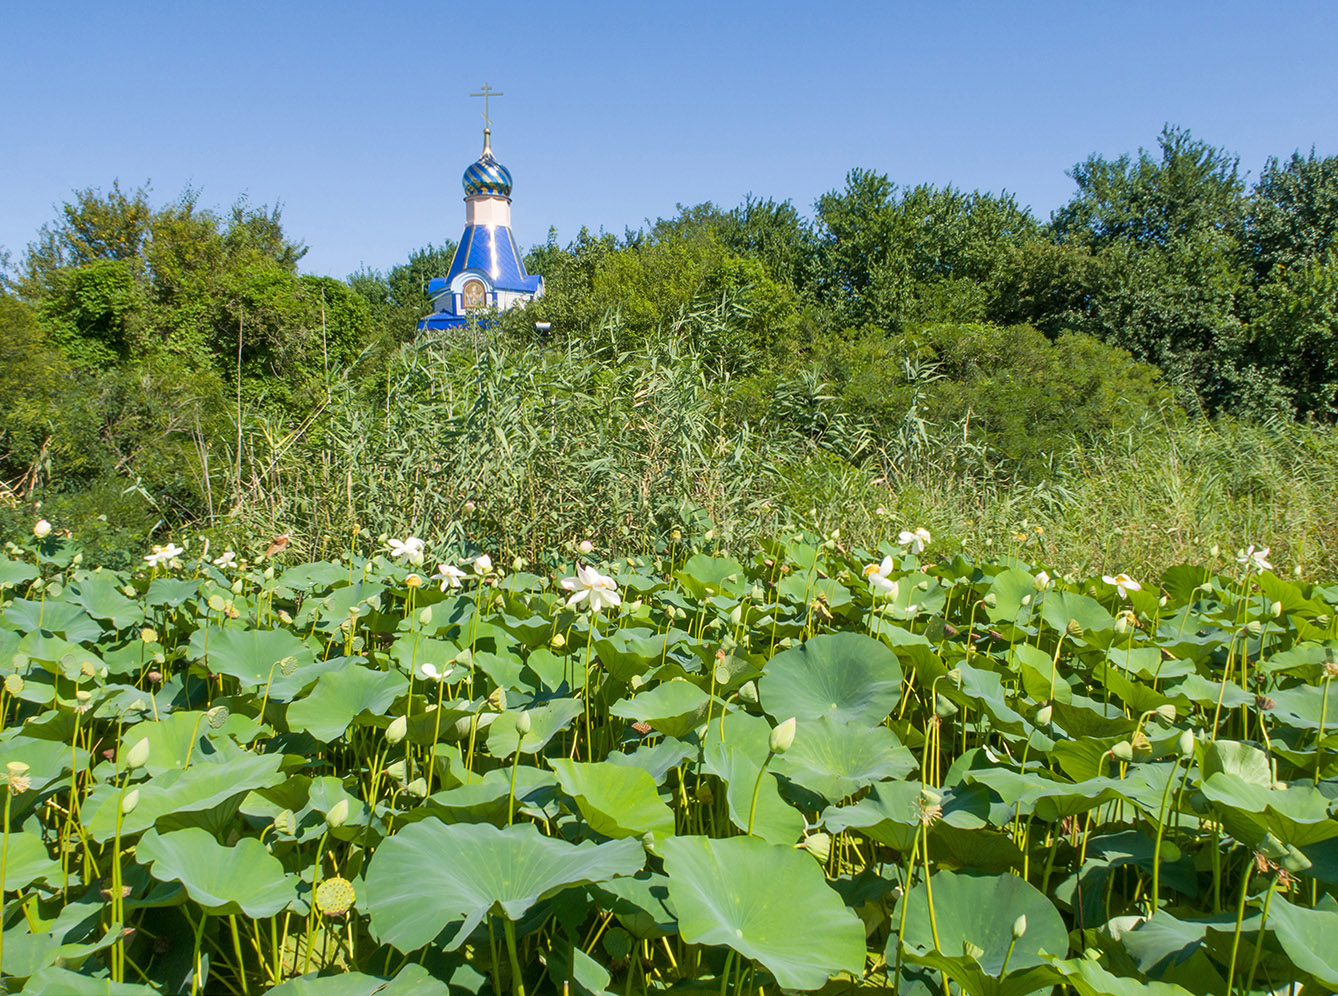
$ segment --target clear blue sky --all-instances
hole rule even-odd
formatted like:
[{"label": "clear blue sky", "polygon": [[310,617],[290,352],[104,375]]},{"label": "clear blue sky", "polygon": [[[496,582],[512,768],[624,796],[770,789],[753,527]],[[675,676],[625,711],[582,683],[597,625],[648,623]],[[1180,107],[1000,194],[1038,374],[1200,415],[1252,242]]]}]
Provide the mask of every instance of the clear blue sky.
[{"label": "clear blue sky", "polygon": [[282,203],[286,229],[310,246],[303,269],[343,277],[363,264],[385,270],[422,245],[458,236],[464,220],[459,175],[480,151],[481,102],[466,96],[486,80],[506,94],[493,102],[495,151],[515,176],[513,227],[522,246],[541,242],[552,224],[564,245],[583,225],[618,233],[702,200],[733,207],[748,193],[791,200],[805,213],[854,166],[884,171],[896,181],[1010,191],[1044,218],[1073,191],[1065,171],[1092,152],[1114,155],[1151,145],[1165,122],[1240,154],[1242,168],[1256,176],[1267,156],[1309,150],[1338,155],[1337,4],[1330,2],[980,3],[553,3],[538,3],[141,3],[12,3],[4,13],[0,57],[5,139],[0,142],[0,244],[16,258],[74,189],[151,181],[156,201],[171,200],[191,184],[205,204],[223,209],[244,193],[254,204]]}]

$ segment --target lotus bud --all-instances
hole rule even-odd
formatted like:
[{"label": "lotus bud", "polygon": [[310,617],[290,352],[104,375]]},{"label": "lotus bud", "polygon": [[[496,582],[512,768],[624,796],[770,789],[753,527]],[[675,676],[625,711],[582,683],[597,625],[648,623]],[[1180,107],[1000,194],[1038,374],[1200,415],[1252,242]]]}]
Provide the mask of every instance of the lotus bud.
[{"label": "lotus bud", "polygon": [[1084,632],[1082,625],[1075,619],[1070,618],[1066,626],[1066,633],[1072,637],[1082,637]]},{"label": "lotus bud", "polygon": [[1027,920],[1025,914],[1018,916],[1013,922],[1011,931],[1013,940],[1020,939],[1025,935],[1027,928]]},{"label": "lotus bud", "polygon": [[1283,607],[1280,601],[1276,601],[1271,604],[1270,613],[1272,618],[1276,619],[1281,617],[1283,611]]},{"label": "lotus bud", "polygon": [[272,565],[265,568],[263,575],[266,580],[272,580],[275,575],[274,567]]},{"label": "lotus bud", "polygon": [[756,705],[759,701],[758,691],[755,681],[750,680],[740,687],[738,691],[738,696],[740,700],[749,705]]},{"label": "lotus bud", "polygon": [[33,534],[38,540],[45,539],[51,533],[52,527],[48,520],[43,519],[39,519],[33,528]]},{"label": "lotus bud", "polygon": [[1038,591],[1043,591],[1049,588],[1054,583],[1051,577],[1046,571],[1042,570],[1036,576],[1034,580],[1034,588]]},{"label": "lotus bud", "polygon": [[775,754],[784,754],[793,744],[796,732],[797,722],[796,717],[791,717],[774,728],[771,732],[769,740],[769,750]]},{"label": "lotus bud", "polygon": [[518,734],[523,737],[529,734],[532,728],[532,720],[529,710],[522,710],[515,720],[515,727]]},{"label": "lotus bud", "polygon": [[389,725],[386,730],[385,736],[388,743],[392,746],[396,745],[405,739],[407,732],[407,715],[402,715],[395,718]]},{"label": "lotus bud", "polygon": [[593,545],[590,540],[586,539],[580,541],[577,547],[578,551],[583,555],[589,555],[593,550]]},{"label": "lotus bud", "polygon": [[996,608],[998,600],[997,596],[993,591],[984,596],[981,603],[987,608]]},{"label": "lotus bud", "polygon": [[1162,595],[1158,600],[1158,606],[1161,608],[1165,608],[1169,603],[1169,596]]},{"label": "lotus bud", "polygon": [[421,798],[425,797],[427,793],[427,785],[424,778],[420,777],[415,779],[405,787],[405,791],[414,796]]},{"label": "lotus bud", "polygon": [[1116,618],[1114,626],[1114,631],[1118,634],[1122,635],[1128,633],[1132,627],[1131,622],[1126,612],[1121,612]]},{"label": "lotus bud", "polygon": [[418,620],[420,625],[425,627],[430,625],[433,616],[432,607],[428,606],[422,609],[418,614]]},{"label": "lotus bud", "polygon": [[402,783],[407,776],[407,762],[401,759],[387,765],[384,770],[387,776],[397,782]]},{"label": "lotus bud", "polygon": [[1157,706],[1155,711],[1158,717],[1166,723],[1174,723],[1177,716],[1177,711],[1175,705],[1168,703]]},{"label": "lotus bud", "polygon": [[1110,754],[1117,759],[1126,763],[1131,762],[1133,758],[1133,747],[1131,743],[1127,741],[1121,741],[1114,745],[1110,750]]},{"label": "lotus bud", "polygon": [[1298,849],[1293,845],[1287,845],[1287,855],[1282,858],[1280,863],[1283,869],[1292,874],[1304,872],[1312,867],[1312,862]]},{"label": "lotus bud", "polygon": [[1219,545],[1215,544],[1210,548],[1210,554],[1214,557],[1218,557],[1220,553],[1220,549]]},{"label": "lotus bud", "polygon": [[456,720],[454,727],[457,738],[462,739],[469,736],[474,722],[474,718],[470,716],[463,716]]},{"label": "lotus bud", "polygon": [[1032,599],[1032,595],[1028,594],[1022,597],[1020,603],[1023,606],[1027,606],[1031,604]]},{"label": "lotus bud", "polygon": [[955,667],[946,672],[945,677],[959,690],[962,686],[963,680],[963,673],[959,667]]},{"label": "lotus bud", "polygon": [[476,506],[475,502],[471,500],[467,500],[463,507],[466,513],[471,513],[475,510]]},{"label": "lotus bud", "polygon": [[1037,711],[1035,718],[1035,724],[1040,727],[1048,727],[1051,723],[1053,708],[1051,704],[1046,704]]},{"label": "lotus bud", "polygon": [[1195,750],[1195,738],[1193,732],[1189,730],[1185,730],[1180,735],[1178,741],[1178,749],[1181,756],[1186,758],[1193,757]]},{"label": "lotus bud", "polygon": [[136,807],[139,800],[139,789],[136,787],[129,790],[122,798],[120,809],[123,815],[129,815]]},{"label": "lotus bud", "polygon": [[146,736],[132,746],[125,756],[125,762],[127,770],[134,770],[144,766],[148,761],[150,754],[150,742]]},{"label": "lotus bud", "polygon": [[936,716],[940,719],[947,719],[958,713],[958,707],[948,698],[941,696],[935,696],[935,704],[934,709]]},{"label": "lotus bud", "polygon": [[826,833],[816,833],[807,837],[799,846],[810,853],[820,864],[825,864],[829,859],[832,848],[832,837]]},{"label": "lotus bud", "polygon": [[1161,852],[1162,860],[1168,863],[1174,863],[1179,861],[1182,857],[1182,853],[1180,849],[1174,842],[1168,840],[1163,842]]},{"label": "lotus bud", "polygon": [[561,650],[566,646],[567,642],[565,636],[561,633],[555,633],[548,643],[553,650]]},{"label": "lotus bud", "polygon": [[241,578],[237,578],[230,587],[231,592],[235,595],[240,595],[243,590],[243,582]]},{"label": "lotus bud", "polygon": [[274,816],[273,825],[275,832],[290,836],[295,834],[297,826],[296,814],[290,809],[285,809]]},{"label": "lotus bud", "polygon": [[325,822],[329,828],[334,829],[340,827],[347,821],[350,811],[350,805],[347,798],[342,798],[325,814]]}]

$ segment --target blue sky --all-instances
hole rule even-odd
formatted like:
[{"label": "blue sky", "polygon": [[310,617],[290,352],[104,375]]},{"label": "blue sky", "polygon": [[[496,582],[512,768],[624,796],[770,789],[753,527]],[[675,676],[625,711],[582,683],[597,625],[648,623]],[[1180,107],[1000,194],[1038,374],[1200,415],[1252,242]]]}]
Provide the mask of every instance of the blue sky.
[{"label": "blue sky", "polygon": [[206,205],[224,208],[243,194],[256,204],[282,203],[286,229],[310,246],[303,269],[342,277],[363,265],[386,270],[419,246],[458,236],[463,220],[459,175],[480,150],[481,102],[466,96],[486,80],[506,94],[492,105],[495,151],[515,176],[513,227],[522,246],[540,242],[554,225],[564,245],[583,226],[617,232],[707,199],[729,208],[749,193],[791,200],[805,213],[854,166],[887,172],[894,181],[1010,191],[1044,218],[1073,192],[1065,171],[1092,152],[1114,155],[1151,145],[1165,122],[1240,154],[1242,168],[1256,176],[1267,156],[1302,150],[1338,155],[1337,64],[1338,3],[986,3],[550,3],[229,3],[14,4],[6,11],[0,53],[5,139],[0,145],[0,245],[16,257],[75,188],[151,183],[156,201],[168,201],[193,185]]}]

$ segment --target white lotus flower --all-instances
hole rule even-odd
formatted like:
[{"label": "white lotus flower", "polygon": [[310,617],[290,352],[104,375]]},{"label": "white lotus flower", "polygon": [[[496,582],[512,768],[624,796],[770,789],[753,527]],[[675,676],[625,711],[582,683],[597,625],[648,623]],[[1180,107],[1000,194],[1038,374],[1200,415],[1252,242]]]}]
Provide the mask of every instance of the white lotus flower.
[{"label": "white lotus flower", "polygon": [[1103,581],[1108,584],[1114,586],[1122,599],[1128,597],[1128,591],[1141,591],[1141,585],[1124,572],[1115,576],[1103,576]]},{"label": "white lotus flower", "polygon": [[396,560],[406,559],[414,566],[420,566],[424,561],[424,542],[417,537],[409,536],[405,540],[389,539],[388,544],[392,557]]},{"label": "white lotus flower", "polygon": [[449,564],[440,564],[437,573],[431,576],[432,580],[440,581],[440,590],[444,592],[449,588],[461,588],[462,580],[469,575],[457,567]]},{"label": "white lotus flower", "polygon": [[476,573],[481,576],[489,574],[493,571],[493,564],[488,554],[483,554],[473,562],[473,566]]},{"label": "white lotus flower", "polygon": [[877,565],[871,564],[866,566],[864,574],[874,589],[890,597],[895,598],[898,592],[898,584],[889,577],[897,565],[889,554]]},{"label": "white lotus flower", "polygon": [[165,565],[180,566],[172,563],[185,552],[184,548],[170,542],[165,546],[155,545],[150,554],[143,556],[145,561],[152,569]]},{"label": "white lotus flower", "polygon": [[1036,576],[1034,580],[1034,586],[1037,591],[1044,591],[1052,587],[1054,583],[1052,578],[1046,571],[1042,570]]},{"label": "white lotus flower", "polygon": [[445,681],[453,669],[450,665],[446,665],[443,669],[439,670],[436,666],[430,663],[423,663],[419,669],[421,674],[427,679],[439,682]]},{"label": "white lotus flower", "polygon": [[236,566],[236,556],[233,550],[228,550],[219,557],[212,561],[213,565],[220,568],[230,568]]},{"label": "white lotus flower", "polygon": [[578,564],[576,568],[576,576],[561,578],[560,583],[561,587],[573,593],[566,603],[570,607],[574,607],[587,600],[592,611],[597,612],[605,605],[617,607],[621,604],[621,596],[617,593],[616,584],[612,578],[601,574],[594,567],[587,567]]},{"label": "white lotus flower", "polygon": [[1272,564],[1266,559],[1270,551],[1270,547],[1257,548],[1251,543],[1247,549],[1237,551],[1236,562],[1242,566],[1260,573],[1272,569]]},{"label": "white lotus flower", "polygon": [[919,555],[932,541],[932,537],[928,530],[922,527],[912,531],[903,530],[899,535],[898,540],[899,545],[908,548],[911,553]]},{"label": "white lotus flower", "polygon": [[44,519],[39,519],[35,524],[33,528],[33,535],[40,540],[45,538],[52,532],[52,527],[49,521]]}]

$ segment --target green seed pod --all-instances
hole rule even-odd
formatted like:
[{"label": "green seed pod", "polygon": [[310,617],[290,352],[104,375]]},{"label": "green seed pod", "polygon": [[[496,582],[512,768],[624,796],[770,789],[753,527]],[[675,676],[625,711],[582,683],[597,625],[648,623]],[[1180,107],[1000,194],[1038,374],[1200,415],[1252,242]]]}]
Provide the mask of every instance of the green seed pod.
[{"label": "green seed pod", "polygon": [[1075,619],[1070,619],[1066,627],[1066,633],[1070,636],[1079,638],[1083,636],[1084,630],[1081,624]]},{"label": "green seed pod", "polygon": [[231,715],[230,708],[220,705],[212,708],[206,712],[206,717],[210,727],[216,730],[219,729],[226,724]]},{"label": "green seed pod", "polygon": [[211,594],[207,601],[209,609],[215,612],[222,612],[226,605],[225,600],[218,594]]},{"label": "green seed pod", "polygon": [[1280,864],[1288,872],[1294,874],[1304,872],[1312,867],[1312,862],[1300,851],[1293,845],[1287,845],[1287,855],[1282,858]]},{"label": "green seed pod", "polygon": [[285,676],[292,676],[297,670],[299,665],[297,659],[292,656],[288,656],[278,662],[281,673]]},{"label": "green seed pod", "polygon": [[274,817],[273,824],[275,831],[286,836],[293,836],[296,832],[297,825],[296,814],[290,809],[285,809],[280,812]]},{"label": "green seed pod", "polygon": [[331,877],[320,882],[315,892],[315,905],[322,914],[329,916],[342,916],[352,908],[356,900],[356,895],[352,883],[341,877]]},{"label": "green seed pod", "polygon": [[12,695],[16,696],[21,693],[24,687],[24,680],[17,674],[11,673],[4,678],[4,687],[5,691]]},{"label": "green seed pod", "polygon": [[728,685],[731,677],[731,674],[728,668],[722,664],[716,667],[713,672],[714,684],[722,686]]},{"label": "green seed pod", "polygon": [[1175,705],[1168,703],[1157,706],[1155,711],[1158,717],[1167,724],[1174,723],[1177,717],[1177,711]]},{"label": "green seed pod", "polygon": [[1168,840],[1162,842],[1161,854],[1162,860],[1167,863],[1173,863],[1177,862],[1181,859],[1182,855],[1181,849],[1173,842]]},{"label": "green seed pod", "polygon": [[964,940],[962,945],[963,949],[963,956],[969,960],[978,962],[979,958],[984,955],[984,950],[968,940]]},{"label": "green seed pod", "polygon": [[774,728],[771,732],[769,742],[769,748],[772,753],[783,754],[791,747],[794,741],[797,727],[797,721],[795,717],[791,717]]}]

